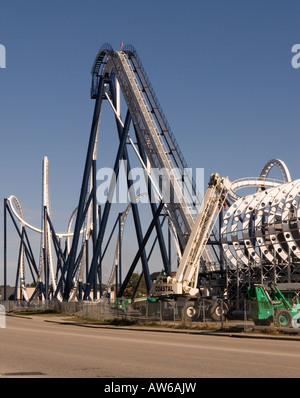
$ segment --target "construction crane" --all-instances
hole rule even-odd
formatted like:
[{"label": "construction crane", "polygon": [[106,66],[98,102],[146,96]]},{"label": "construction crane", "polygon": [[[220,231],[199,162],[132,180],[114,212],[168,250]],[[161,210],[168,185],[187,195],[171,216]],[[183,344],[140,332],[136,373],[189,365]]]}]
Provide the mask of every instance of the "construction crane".
[{"label": "construction crane", "polygon": [[[195,304],[197,299],[201,297],[201,291],[198,285],[198,275],[201,255],[202,256],[208,240],[217,219],[220,211],[225,202],[228,191],[229,192],[231,184],[228,178],[221,177],[217,174],[213,174],[210,179],[204,198],[201,205],[200,210],[194,225],[175,276],[173,277],[160,275],[157,280],[152,286],[151,295],[159,298],[166,297],[176,298],[185,297],[188,302],[185,306],[185,315],[189,318],[193,318],[197,317],[197,311]],[[216,309],[215,303],[209,304]]]}]

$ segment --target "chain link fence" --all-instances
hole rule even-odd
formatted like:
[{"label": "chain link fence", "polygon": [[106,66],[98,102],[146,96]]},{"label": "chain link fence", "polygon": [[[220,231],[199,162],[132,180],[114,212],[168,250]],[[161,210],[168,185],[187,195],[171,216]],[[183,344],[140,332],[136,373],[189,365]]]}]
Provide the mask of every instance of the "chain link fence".
[{"label": "chain link fence", "polygon": [[[38,301],[29,303],[25,301],[4,301],[0,302],[7,313],[12,312],[27,312],[48,313],[66,314],[76,317],[99,321],[118,319],[126,320],[130,322],[149,323],[153,322],[158,323],[166,322],[170,323],[189,322],[224,322],[232,315],[226,302],[220,299],[216,300],[208,300],[188,301],[172,300],[152,301],[147,299],[143,299],[134,301],[123,299],[118,299],[112,302],[104,299],[97,302],[80,301],[74,302],[61,302],[53,300],[45,301]],[[234,315],[240,319],[249,320],[249,315],[246,309],[244,311]]]}]

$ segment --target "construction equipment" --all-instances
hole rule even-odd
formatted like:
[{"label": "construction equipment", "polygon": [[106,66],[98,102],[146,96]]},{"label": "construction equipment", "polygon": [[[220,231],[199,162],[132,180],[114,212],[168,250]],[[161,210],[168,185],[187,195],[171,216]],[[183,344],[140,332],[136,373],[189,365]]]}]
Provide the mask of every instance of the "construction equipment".
[{"label": "construction equipment", "polygon": [[278,287],[272,283],[268,288],[262,284],[251,284],[248,288],[248,293],[250,308],[250,316],[256,326],[257,325],[268,326],[273,322],[276,327],[287,327],[300,328],[300,306],[299,297],[297,293],[293,291],[284,292],[280,291]]},{"label": "construction equipment", "polygon": [[111,308],[114,309],[125,311],[129,305],[130,303],[131,305],[131,301],[130,299],[120,298],[116,298],[111,304]]},{"label": "construction equipment", "polygon": [[[216,221],[220,211],[224,203],[231,184],[228,178],[223,178],[216,174],[212,174],[204,198],[181,259],[175,277],[160,275],[153,284],[150,294],[155,297],[163,297],[168,296],[176,299],[185,298],[182,311],[184,319],[196,320],[198,318],[200,309],[199,300],[204,295],[198,285],[198,275],[201,258],[205,250],[205,246],[208,240]],[[220,300],[212,300],[210,306],[216,320],[224,313],[224,308],[221,309],[219,304]]]}]

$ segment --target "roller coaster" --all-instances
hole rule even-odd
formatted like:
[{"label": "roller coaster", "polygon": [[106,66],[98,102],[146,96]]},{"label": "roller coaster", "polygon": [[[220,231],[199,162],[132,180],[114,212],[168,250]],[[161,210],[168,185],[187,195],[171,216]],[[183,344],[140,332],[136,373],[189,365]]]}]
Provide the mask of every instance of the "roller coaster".
[{"label": "roller coaster", "polygon": [[[183,257],[201,208],[202,200],[182,154],[135,49],[129,44],[117,52],[108,44],[104,44],[99,51],[92,67],[91,99],[95,100],[95,104],[78,205],[71,215],[66,232],[60,233],[55,231],[50,214],[48,158],[43,159],[43,187],[42,222],[40,228],[33,226],[24,219],[20,202],[14,195],[4,200],[4,280],[6,285],[7,263],[7,219],[9,214],[20,240],[16,277],[16,286],[21,288],[22,296],[26,301],[56,299],[60,301],[97,300],[106,296],[110,287],[116,285],[117,297],[122,297],[133,273],[140,261],[148,293],[151,293],[152,283],[149,261],[154,245],[159,244],[160,262],[152,272],[162,271],[171,278],[170,240],[175,250],[178,264]],[[224,203],[218,206],[218,224],[215,219],[208,230],[197,266],[197,274],[193,276],[195,284],[203,288],[207,294],[227,298],[238,309],[246,291],[245,286],[252,282],[273,282],[292,286],[294,290],[300,290],[300,180],[292,180],[288,168],[282,160],[272,159],[266,163],[258,177],[244,178],[231,182]],[[131,146],[135,157],[148,177],[146,196],[152,197],[154,193],[157,200],[148,202],[151,221],[143,234],[139,204],[130,177],[126,181],[130,201],[117,218],[110,233],[107,233],[116,181],[110,181],[106,202],[101,210],[97,198],[97,159],[102,107],[104,100],[108,102],[112,110],[119,142],[113,167],[114,174],[118,179],[122,162],[126,162],[127,168],[131,171],[131,160],[127,146]],[[122,255],[122,242],[125,222],[129,212],[132,212],[138,248],[124,279],[121,275]],[[110,275],[103,288],[103,261],[118,226],[117,239]],[[41,236],[39,263],[36,262],[27,232],[28,228]],[[35,286],[34,292],[29,295],[26,285],[25,268],[29,269]],[[164,170],[168,177],[155,181],[151,173],[153,169]],[[278,180],[269,178],[270,170],[275,167],[280,171],[282,179]],[[120,108],[121,94],[126,105],[126,117],[122,120]],[[151,234],[155,235],[153,246],[147,251]],[[171,194],[170,200],[165,200],[166,183]],[[168,238],[163,230],[165,219],[167,222]],[[241,195],[241,190],[246,190],[247,194]]]}]

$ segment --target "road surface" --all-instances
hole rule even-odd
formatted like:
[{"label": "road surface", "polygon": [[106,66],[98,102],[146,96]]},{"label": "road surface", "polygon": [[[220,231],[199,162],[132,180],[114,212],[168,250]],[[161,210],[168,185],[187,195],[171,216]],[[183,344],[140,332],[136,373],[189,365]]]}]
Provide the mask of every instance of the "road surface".
[{"label": "road surface", "polygon": [[285,377],[298,378],[300,374],[300,341],[288,341],[187,334],[100,328],[91,328],[45,321],[42,317],[35,316],[28,318],[6,316],[6,328],[0,329],[0,345],[1,349],[0,378],[30,377],[36,378],[167,378],[174,381],[178,378],[280,378]]}]

